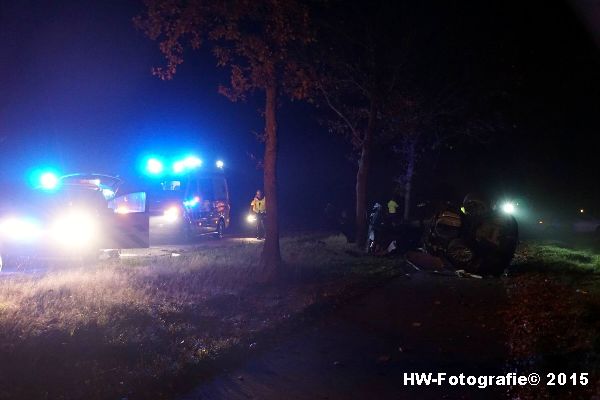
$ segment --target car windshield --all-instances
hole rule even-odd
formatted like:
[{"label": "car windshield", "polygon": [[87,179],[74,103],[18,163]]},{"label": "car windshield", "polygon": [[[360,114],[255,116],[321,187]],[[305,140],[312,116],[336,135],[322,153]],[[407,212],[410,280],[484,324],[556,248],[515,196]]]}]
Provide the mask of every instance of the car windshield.
[{"label": "car windshield", "polygon": [[168,180],[170,181],[165,181],[161,182],[161,186],[162,190],[167,191],[180,191],[181,189],[181,181],[177,180]]}]

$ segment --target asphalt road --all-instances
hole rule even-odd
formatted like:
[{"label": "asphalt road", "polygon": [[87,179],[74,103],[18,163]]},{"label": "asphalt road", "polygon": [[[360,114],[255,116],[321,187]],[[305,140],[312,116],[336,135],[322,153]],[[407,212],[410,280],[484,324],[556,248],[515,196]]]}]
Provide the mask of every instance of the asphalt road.
[{"label": "asphalt road", "polygon": [[404,374],[414,372],[445,372],[449,374],[497,375],[504,372],[506,349],[499,309],[505,300],[504,282],[500,279],[480,280],[435,275],[421,272],[395,279],[386,286],[348,304],[325,318],[294,333],[270,343],[257,343],[256,349],[234,370],[220,372],[210,380],[203,382],[182,400],[204,399],[450,399],[505,398],[504,390],[449,386],[411,387],[403,383]]}]

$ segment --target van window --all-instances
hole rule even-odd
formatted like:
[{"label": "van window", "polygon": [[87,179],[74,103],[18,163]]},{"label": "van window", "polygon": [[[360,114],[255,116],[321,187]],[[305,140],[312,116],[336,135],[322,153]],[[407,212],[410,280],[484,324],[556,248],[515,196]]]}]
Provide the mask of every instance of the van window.
[{"label": "van window", "polygon": [[169,191],[177,191],[181,190],[181,181],[165,181],[161,183],[162,189],[162,190]]}]

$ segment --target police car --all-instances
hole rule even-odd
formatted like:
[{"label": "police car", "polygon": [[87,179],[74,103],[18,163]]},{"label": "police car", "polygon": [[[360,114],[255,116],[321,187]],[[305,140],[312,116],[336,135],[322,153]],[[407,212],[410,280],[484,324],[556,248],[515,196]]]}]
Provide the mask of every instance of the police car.
[{"label": "police car", "polygon": [[73,174],[60,177],[48,172],[40,175],[39,184],[36,188],[5,195],[0,206],[0,269],[18,269],[31,266],[32,262],[44,259],[56,259],[71,258],[83,260],[97,260],[101,249],[119,249],[149,246],[149,228],[145,192],[129,193],[122,195],[118,193],[121,180],[116,177],[98,174]]},{"label": "police car", "polygon": [[194,156],[189,156],[179,160],[175,160],[169,168],[165,168],[165,162],[157,158],[148,159],[146,163],[146,171],[154,177],[154,182],[147,187],[150,235],[153,240],[159,240],[163,239],[188,242],[199,236],[209,234],[221,239],[225,231],[229,226],[230,220],[230,205],[228,184],[224,172],[224,163],[218,159],[213,166],[203,166],[202,160]]}]

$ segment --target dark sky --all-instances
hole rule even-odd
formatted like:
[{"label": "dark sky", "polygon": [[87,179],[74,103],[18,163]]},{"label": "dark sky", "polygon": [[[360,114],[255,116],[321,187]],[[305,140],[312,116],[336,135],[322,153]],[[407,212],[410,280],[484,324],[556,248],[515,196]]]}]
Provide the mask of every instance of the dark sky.
[{"label": "dark sky", "polygon": [[[232,103],[217,93],[217,84],[228,81],[226,72],[216,69],[214,60],[207,53],[192,54],[173,81],[164,82],[150,75],[150,67],[162,63],[155,44],[134,30],[130,19],[143,8],[137,1],[0,1],[0,164],[0,182],[25,180],[27,170],[42,165],[56,166],[64,172],[81,171],[132,174],[140,158],[149,153],[181,154],[192,150],[208,160],[224,157],[232,177],[234,196],[239,205],[260,185],[260,174],[248,154],[262,152],[252,133],[261,131],[260,98],[246,103]],[[437,155],[437,169],[417,181],[418,192],[427,197],[440,188],[450,188],[451,196],[475,188],[545,199],[551,198],[587,204],[599,201],[596,135],[600,132],[600,67],[598,47],[568,4],[562,1],[489,1],[431,1],[414,25],[439,33],[423,51],[433,55],[427,70],[437,76],[441,70],[468,75],[481,86],[505,89],[507,102],[500,107],[507,125],[490,145],[471,144],[461,149]],[[342,140],[329,135],[315,120],[311,106],[284,103],[281,110],[281,192],[288,215],[301,216],[318,211],[327,199],[351,203],[354,166],[347,159],[349,150]],[[385,162],[375,172],[378,186],[389,185],[393,173]]]}]

